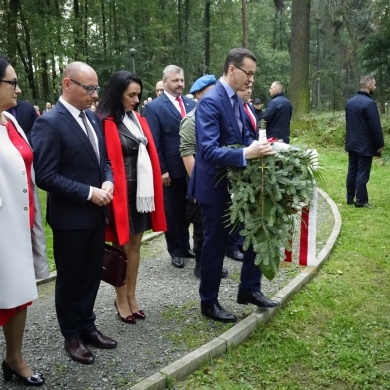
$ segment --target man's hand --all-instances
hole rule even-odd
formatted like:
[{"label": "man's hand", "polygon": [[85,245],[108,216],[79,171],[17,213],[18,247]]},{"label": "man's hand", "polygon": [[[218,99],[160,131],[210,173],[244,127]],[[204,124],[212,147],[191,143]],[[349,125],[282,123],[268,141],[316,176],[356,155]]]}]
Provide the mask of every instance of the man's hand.
[{"label": "man's hand", "polygon": [[170,186],[171,180],[168,172],[165,173],[161,175],[162,181],[162,185],[165,186]]},{"label": "man's hand", "polygon": [[112,190],[111,188],[111,193],[109,190],[105,189],[101,189],[94,187],[92,187],[92,195],[90,201],[99,206],[104,206],[111,202],[111,201],[113,197]]},{"label": "man's hand", "polygon": [[270,155],[275,155],[276,153],[272,148],[270,144],[265,140],[255,140],[251,145],[245,148],[244,149],[245,157],[247,160],[257,158],[261,158]]},{"label": "man's hand", "polygon": [[103,182],[101,189],[102,188],[103,190],[107,190],[112,196],[114,191],[114,186],[112,182],[108,181],[107,181]]}]

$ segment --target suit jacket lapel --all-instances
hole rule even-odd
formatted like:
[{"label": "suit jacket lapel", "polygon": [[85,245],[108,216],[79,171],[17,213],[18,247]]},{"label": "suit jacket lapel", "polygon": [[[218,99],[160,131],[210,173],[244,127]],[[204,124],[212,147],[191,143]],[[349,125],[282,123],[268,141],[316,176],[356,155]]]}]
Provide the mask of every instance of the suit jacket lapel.
[{"label": "suit jacket lapel", "polygon": [[[62,117],[64,121],[69,127],[74,134],[78,137],[85,147],[90,155],[98,166],[100,166],[100,162],[97,159],[97,157],[89,140],[88,137],[83,129],[77,121],[61,102],[57,102],[55,106],[58,110]],[[93,122],[87,114],[88,118],[90,122],[94,128],[95,132],[97,135],[99,151],[100,157],[102,154],[102,148],[101,141],[99,138],[99,133],[96,129],[96,123]]]},{"label": "suit jacket lapel", "polygon": [[[233,129],[238,141],[238,143],[243,143],[243,136],[240,130],[235,113],[233,108],[229,97],[223,85],[218,81],[216,86],[221,97],[221,101],[223,105],[230,122],[231,122]],[[242,113],[243,108],[239,105],[240,112],[241,114],[241,118],[245,118],[244,117]],[[244,133],[244,129],[243,127],[243,131]],[[244,127],[244,122],[243,125]]]},{"label": "suit jacket lapel", "polygon": [[164,92],[160,97],[164,102],[166,105],[166,106],[173,114],[175,116],[181,120],[181,115],[175,106]]}]

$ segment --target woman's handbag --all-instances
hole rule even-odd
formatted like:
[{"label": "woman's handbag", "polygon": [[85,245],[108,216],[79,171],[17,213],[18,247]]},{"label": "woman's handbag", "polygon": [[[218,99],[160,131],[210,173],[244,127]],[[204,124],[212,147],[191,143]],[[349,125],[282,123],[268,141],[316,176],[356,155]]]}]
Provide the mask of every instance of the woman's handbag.
[{"label": "woman's handbag", "polygon": [[103,266],[101,279],[115,287],[119,287],[123,286],[126,282],[127,260],[126,253],[122,249],[111,246],[112,245],[105,244]]}]

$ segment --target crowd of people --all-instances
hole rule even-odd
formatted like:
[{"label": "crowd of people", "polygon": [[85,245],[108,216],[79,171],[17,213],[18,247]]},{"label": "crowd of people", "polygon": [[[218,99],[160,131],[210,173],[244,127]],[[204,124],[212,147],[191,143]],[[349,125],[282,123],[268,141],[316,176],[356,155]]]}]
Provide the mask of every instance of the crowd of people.
[{"label": "crowd of people", "polygon": [[[65,350],[74,361],[84,364],[93,364],[94,356],[89,346],[105,349],[115,349],[118,343],[95,326],[94,306],[100,283],[105,241],[124,248],[128,261],[125,286],[115,288],[114,305],[120,321],[132,325],[147,318],[147,310],[138,301],[136,295],[142,236],[148,230],[163,231],[172,266],[179,269],[185,267],[185,258],[195,258],[194,275],[200,279],[200,308],[203,315],[215,321],[236,322],[238,317],[223,308],[218,299],[221,279],[229,275],[223,264],[226,255],[242,263],[237,303],[265,308],[278,306],[279,302],[266,298],[261,291],[262,272],[254,263],[255,254],[252,247],[244,251],[240,227],[232,232],[224,217],[231,201],[225,172],[228,167],[245,167],[248,161],[275,154],[269,142],[258,137],[259,121],[266,120],[267,138],[289,142],[292,107],[279,81],[274,81],[269,90],[271,98],[264,112],[260,99],[251,99],[257,64],[257,58],[247,49],[237,48],[228,52],[220,79],[211,74],[200,77],[185,96],[184,69],[172,64],[163,69],[162,79],[156,83],[156,98],[141,105],[142,79],[126,69],[112,74],[98,103],[99,83],[96,71],[85,63],[76,61],[67,65],[62,76],[62,93],[54,107],[49,102],[41,116],[32,105],[17,99],[21,92],[15,71],[7,57],[0,57],[0,219],[9,223],[0,223],[0,322],[5,336],[6,352],[2,365],[4,379],[9,382],[15,375],[27,386],[39,386],[45,383],[44,375],[32,370],[23,358],[22,344],[27,308],[38,297],[35,279],[48,277],[46,246],[37,191],[37,186],[47,192],[47,220],[53,232],[53,251],[56,268],[55,308]],[[357,207],[367,207],[368,201],[365,185],[368,180],[371,157],[383,149],[383,139],[370,94],[375,88],[375,79],[365,78],[358,100],[347,104],[347,139],[350,162],[347,184],[348,203],[354,202]],[[366,126],[368,140],[371,123],[375,131],[368,157],[359,157],[360,150],[351,133],[350,118],[359,107],[361,99],[370,107],[371,122]],[[189,223],[193,223],[193,249],[190,244]],[[18,246],[13,245],[13,237],[18,237]],[[244,145],[229,149],[228,145]]]}]

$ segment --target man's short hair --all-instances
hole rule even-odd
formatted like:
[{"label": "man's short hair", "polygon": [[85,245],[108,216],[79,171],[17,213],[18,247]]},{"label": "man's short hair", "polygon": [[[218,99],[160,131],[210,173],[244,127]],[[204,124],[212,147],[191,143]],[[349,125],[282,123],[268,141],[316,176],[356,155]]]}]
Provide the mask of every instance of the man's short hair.
[{"label": "man's short hair", "polygon": [[175,65],[168,65],[163,71],[163,79],[164,81],[167,80],[169,74],[173,72],[174,73],[184,73],[183,69]]},{"label": "man's short hair", "polygon": [[232,65],[237,67],[241,67],[245,58],[249,58],[253,60],[254,62],[258,62],[255,56],[247,49],[243,48],[235,48],[230,51],[227,56],[225,61],[224,68],[224,75],[227,75],[229,66]]},{"label": "man's short hair", "polygon": [[370,75],[369,75],[362,77],[360,80],[360,88],[363,89],[368,88],[375,80],[374,76]]}]

